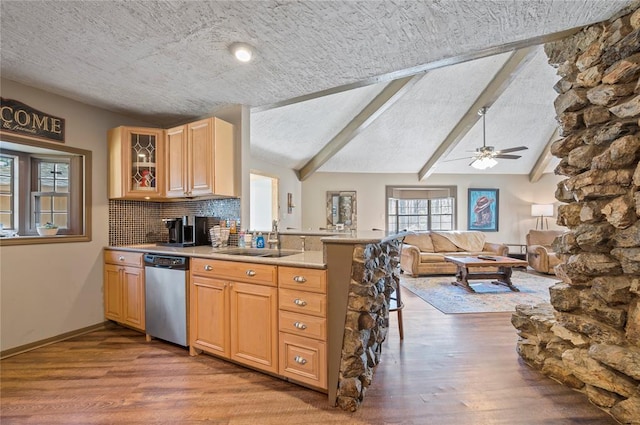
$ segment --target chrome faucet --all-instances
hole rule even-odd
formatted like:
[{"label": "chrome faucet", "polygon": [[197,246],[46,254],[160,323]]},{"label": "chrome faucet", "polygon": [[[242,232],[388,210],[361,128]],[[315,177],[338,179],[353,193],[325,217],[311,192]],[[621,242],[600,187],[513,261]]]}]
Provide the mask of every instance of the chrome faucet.
[{"label": "chrome faucet", "polygon": [[305,243],[306,237],[304,236],[300,236],[301,240],[301,249],[303,253],[305,250]]},{"label": "chrome faucet", "polygon": [[274,249],[274,247],[279,250],[281,246],[280,241],[280,235],[278,229],[278,220],[273,220],[272,227],[272,231],[268,233],[267,242],[269,246],[270,249]]}]

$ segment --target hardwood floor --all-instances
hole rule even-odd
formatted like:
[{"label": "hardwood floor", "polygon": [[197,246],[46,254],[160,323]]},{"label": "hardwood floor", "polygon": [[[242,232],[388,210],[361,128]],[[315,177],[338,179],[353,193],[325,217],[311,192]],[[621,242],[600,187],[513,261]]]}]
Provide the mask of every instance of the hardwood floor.
[{"label": "hardwood floor", "polygon": [[616,424],[608,415],[589,403],[585,396],[547,378],[523,364],[515,352],[516,332],[510,323],[510,313],[444,315],[408,291],[403,291],[405,339],[400,343],[394,313],[382,360],[360,410],[352,414],[328,405],[326,395],[205,355],[190,357],[185,349],[155,340],[147,344],[144,335],[116,326],[15,356],[1,361],[0,424],[19,424],[306,424],[353,424],[513,425]]}]

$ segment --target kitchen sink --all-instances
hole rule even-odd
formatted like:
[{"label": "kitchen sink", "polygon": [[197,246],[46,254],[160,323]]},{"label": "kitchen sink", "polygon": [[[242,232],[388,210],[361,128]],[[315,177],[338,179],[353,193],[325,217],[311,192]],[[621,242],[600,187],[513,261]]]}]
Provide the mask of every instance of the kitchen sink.
[{"label": "kitchen sink", "polygon": [[292,251],[272,249],[244,248],[230,248],[217,251],[217,253],[228,255],[235,255],[256,257],[267,258],[275,258],[284,257],[292,255],[299,254],[301,251]]}]

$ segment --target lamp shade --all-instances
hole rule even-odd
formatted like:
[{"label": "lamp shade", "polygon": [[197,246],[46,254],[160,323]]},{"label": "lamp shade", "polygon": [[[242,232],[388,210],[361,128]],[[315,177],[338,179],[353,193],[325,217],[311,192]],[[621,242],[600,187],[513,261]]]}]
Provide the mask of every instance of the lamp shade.
[{"label": "lamp shade", "polygon": [[554,215],[554,211],[553,204],[532,204],[531,207],[531,216],[534,217],[551,217]]}]

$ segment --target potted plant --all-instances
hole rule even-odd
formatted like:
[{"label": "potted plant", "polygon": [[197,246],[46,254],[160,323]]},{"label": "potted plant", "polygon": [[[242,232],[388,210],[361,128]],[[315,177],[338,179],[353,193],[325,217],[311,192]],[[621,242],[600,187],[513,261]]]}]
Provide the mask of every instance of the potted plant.
[{"label": "potted plant", "polygon": [[37,231],[40,236],[52,236],[56,235],[58,230],[58,226],[52,223],[48,222],[43,225],[37,227]]}]

